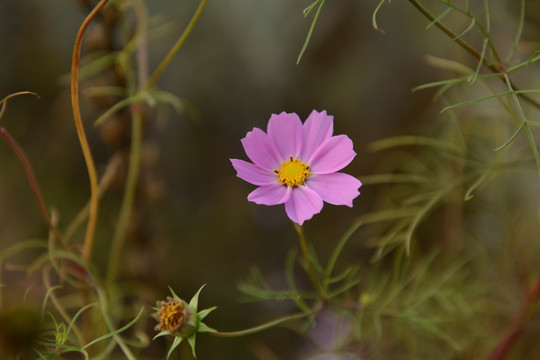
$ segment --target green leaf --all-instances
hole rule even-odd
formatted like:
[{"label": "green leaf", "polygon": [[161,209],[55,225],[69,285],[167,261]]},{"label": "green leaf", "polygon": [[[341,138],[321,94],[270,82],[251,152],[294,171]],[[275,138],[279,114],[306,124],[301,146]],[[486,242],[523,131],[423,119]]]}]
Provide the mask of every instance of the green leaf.
[{"label": "green leaf", "polygon": [[426,30],[430,28],[432,26],[437,23],[449,14],[452,10],[451,6],[442,13],[438,16],[426,26]]},{"label": "green leaf", "polygon": [[378,151],[395,147],[399,146],[412,145],[431,147],[438,148],[451,151],[458,153],[463,153],[463,151],[458,145],[453,142],[439,139],[425,137],[415,136],[397,136],[375,141],[370,144],[370,149],[373,151]]},{"label": "green leaf", "polygon": [[467,34],[474,26],[476,23],[476,18],[473,17],[471,20],[471,22],[467,28],[459,35],[454,38],[453,40],[456,40]]},{"label": "green leaf", "polygon": [[117,335],[130,327],[138,321],[142,314],[144,310],[144,306],[139,312],[137,316],[130,322],[124,326],[114,331],[108,333],[95,339],[87,344],[80,348],[83,350],[87,348],[96,343],[113,336]]}]

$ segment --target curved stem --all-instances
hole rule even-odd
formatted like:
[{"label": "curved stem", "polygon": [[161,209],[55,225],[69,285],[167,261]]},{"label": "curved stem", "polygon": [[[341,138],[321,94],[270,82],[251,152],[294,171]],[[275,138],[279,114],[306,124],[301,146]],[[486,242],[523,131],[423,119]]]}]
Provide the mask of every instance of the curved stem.
[{"label": "curved stem", "polygon": [[321,310],[316,310],[306,313],[300,313],[287,316],[279,318],[263,324],[250,328],[243,330],[231,332],[222,332],[218,331],[214,332],[208,332],[208,334],[218,337],[230,338],[231,337],[238,337],[253,334],[265,330],[283,323],[289,321],[306,317],[313,315]]},{"label": "curved stem", "polygon": [[80,111],[79,96],[79,87],[78,83],[79,67],[82,39],[85,32],[90,22],[106,4],[109,0],[101,0],[86,18],[83,22],[80,28],[75,41],[72,60],[71,85],[71,97],[74,119],[79,140],[87,167],[89,177],[91,194],[90,205],[90,211],[82,253],[83,259],[89,262],[91,255],[95,232],[97,222],[98,208],[98,181],[95,166],[89,145],[85,133]]},{"label": "curved stem", "polygon": [[[439,21],[435,21],[436,19],[425,7],[416,0],[409,0],[409,2],[419,10],[422,14],[447,35],[464,49],[480,61],[485,66],[494,73],[502,73],[505,71],[503,64],[495,64],[487,59],[479,52],[456,34],[440,22]],[[525,94],[517,94],[531,104],[540,109],[540,103]],[[515,90],[520,90],[510,81],[508,84]],[[503,73],[499,77],[503,81],[507,82]]]},{"label": "curved stem", "polygon": [[302,226],[294,223],[295,228],[299,236],[300,241],[301,249],[310,279],[314,288],[317,292],[322,300],[327,303],[328,298],[321,285],[314,271],[311,259],[308,252],[305,236],[304,230]]},{"label": "curved stem", "polygon": [[202,0],[197,10],[190,21],[188,25],[181,36],[168,53],[152,74],[144,87],[145,91],[154,86],[157,81],[174,57],[179,51],[193,29],[199,18],[208,0]]},{"label": "curved stem", "polygon": [[[4,127],[0,126],[0,134],[15,152],[22,164],[28,179],[39,209],[42,216],[52,235],[54,235],[63,249],[66,248],[65,244],[52,222],[46,207],[33,170],[29,160],[24,151],[7,131]],[[0,100],[0,119],[1,119],[7,106],[7,100],[20,95],[33,95],[39,98],[39,95],[33,92],[27,91],[21,91],[9,95]]]}]

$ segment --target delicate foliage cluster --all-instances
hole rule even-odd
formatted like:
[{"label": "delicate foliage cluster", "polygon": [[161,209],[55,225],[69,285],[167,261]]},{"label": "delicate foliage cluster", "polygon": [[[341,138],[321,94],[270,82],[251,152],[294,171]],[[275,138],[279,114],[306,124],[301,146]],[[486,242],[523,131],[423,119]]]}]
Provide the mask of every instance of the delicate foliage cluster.
[{"label": "delicate foliage cluster", "polygon": [[[427,55],[427,64],[451,77],[414,87],[412,92],[431,91],[441,117],[418,132],[377,140],[369,145],[377,164],[374,173],[357,177],[340,172],[356,157],[351,137],[334,134],[334,118],[325,111],[313,110],[304,123],[296,113],[271,114],[266,131],[254,127],[241,141],[249,161],[230,159],[238,177],[257,187],[246,198],[255,204],[283,206],[299,237],[298,250],[292,249],[285,258],[283,280],[254,266],[248,279],[237,286],[247,300],[287,303],[272,309],[298,309],[245,330],[222,332],[202,322],[216,307],[199,310],[200,287],[188,303],[173,292],[153,308],[157,337],[170,341],[166,358],[186,340],[195,359],[196,336],[200,333],[220,337],[236,337],[258,333],[284,324],[307,340],[298,347],[298,358],[311,360],[410,359],[487,359],[492,360],[533,358],[538,352],[538,312],[540,297],[538,223],[537,218],[540,159],[535,130],[540,109],[537,69],[540,53],[522,45],[530,1],[509,2],[517,20],[510,25],[489,1],[409,0],[409,4],[426,18],[426,37],[437,28],[455,48],[471,56],[467,62]],[[141,180],[146,126],[156,115],[152,108],[170,105],[178,112],[185,112],[188,103],[171,93],[157,88],[157,83],[194,28],[208,0],[202,0],[182,35],[151,72],[147,47],[152,29],[144,0],[81,1],[92,9],[81,25],[73,47],[71,90],[74,121],[89,176],[90,197],[87,203],[67,226],[58,220],[62,211],[52,210],[45,202],[29,158],[8,130],[0,125],[0,136],[15,153],[23,167],[48,233],[43,239],[22,240],[0,250],[0,276],[7,270],[16,279],[21,269],[29,283],[37,273],[42,282],[17,295],[20,303],[6,307],[2,294],[11,284],[0,283],[0,359],[68,359],[75,355],[86,359],[145,358],[144,349],[154,347],[163,353],[163,342],[149,340],[153,324],[143,305],[156,301],[156,284],[124,283],[121,273],[131,235],[141,231],[136,222],[145,203]],[[115,148],[116,140],[102,137],[115,154],[104,167],[95,165],[79,102],[79,82],[88,85],[83,92],[102,111],[94,125],[124,130],[118,137],[129,140],[126,147]],[[379,193],[370,211],[356,208],[349,212],[357,215],[343,232],[332,225],[317,235],[306,222],[322,211],[324,203],[352,207],[362,185],[373,199]],[[112,183],[122,183],[123,194],[111,239],[104,239],[97,228],[103,196]],[[314,17],[296,62],[309,55],[309,45],[326,0],[314,0],[303,12]],[[92,51],[80,60],[84,36],[92,22],[106,50]],[[384,33],[377,21],[396,4],[382,0],[374,8],[372,23],[375,30]],[[20,95],[37,94],[23,90],[0,99],[0,121],[6,114],[7,102]],[[106,266],[96,260],[95,245],[108,251]],[[511,25],[515,34],[500,42],[496,36],[507,33]],[[105,46],[119,42],[121,49]],[[205,271],[220,271],[208,266]]]}]

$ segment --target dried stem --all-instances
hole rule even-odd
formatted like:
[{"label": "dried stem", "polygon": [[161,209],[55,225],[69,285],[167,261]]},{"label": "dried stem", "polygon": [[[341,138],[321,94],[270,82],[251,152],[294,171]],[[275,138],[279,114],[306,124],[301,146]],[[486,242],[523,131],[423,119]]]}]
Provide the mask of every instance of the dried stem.
[{"label": "dried stem", "polygon": [[89,145],[85,133],[80,111],[79,96],[79,87],[78,83],[80,54],[83,36],[90,22],[106,4],[109,0],[101,0],[85,19],[80,28],[75,41],[72,60],[71,85],[71,96],[74,119],[79,140],[85,160],[89,176],[91,193],[89,218],[82,252],[83,258],[87,263],[90,259],[92,250],[97,221],[99,201],[98,196],[98,181],[95,166]]},{"label": "dried stem", "polygon": [[65,245],[62,239],[58,233],[51,220],[37,182],[36,178],[29,160],[24,151],[13,138],[12,138],[4,127],[0,126],[0,134],[15,152],[19,158],[23,166],[30,184],[33,193],[39,208],[41,214],[50,231],[59,242],[62,248],[65,249]]}]

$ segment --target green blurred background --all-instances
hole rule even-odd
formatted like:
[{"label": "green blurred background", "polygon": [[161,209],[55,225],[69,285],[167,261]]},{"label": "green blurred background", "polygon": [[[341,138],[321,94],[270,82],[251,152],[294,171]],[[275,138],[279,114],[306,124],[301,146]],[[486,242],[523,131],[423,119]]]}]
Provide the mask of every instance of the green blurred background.
[{"label": "green blurred background", "polygon": [[[448,77],[450,73],[434,69],[426,64],[425,55],[451,58],[475,67],[476,62],[434,27],[426,31],[427,20],[405,1],[395,1],[382,7],[377,20],[385,35],[372,28],[372,13],[379,1],[340,0],[326,2],[304,57],[297,66],[296,61],[314,15],[304,18],[301,11],[311,2],[281,0],[233,1],[210,1],[190,38],[159,82],[159,87],[191,103],[197,116],[169,111],[166,121],[154,122],[156,112],[150,112],[145,141],[138,208],[121,267],[121,277],[148,295],[148,303],[166,296],[168,284],[181,296],[188,298],[204,283],[208,284],[201,296],[202,308],[218,304],[219,308],[206,319],[208,324],[225,331],[252,326],[268,318],[270,313],[292,311],[294,304],[262,304],[243,303],[236,284],[247,277],[250,267],[256,264],[275,286],[282,287],[285,257],[290,248],[297,248],[297,236],[282,207],[263,207],[248,202],[246,196],[254,187],[236,177],[229,158],[247,159],[239,140],[254,127],[265,129],[271,113],[296,112],[304,120],[314,108],[334,115],[335,134],[346,134],[353,140],[357,157],[344,171],[358,177],[376,172],[380,155],[369,151],[368,144],[375,139],[424,131],[443,119],[437,116],[441,106],[432,104],[432,91],[411,93],[413,86]],[[89,198],[88,176],[75,132],[69,94],[69,78],[71,53],[76,33],[88,10],[81,0],[0,0],[0,97],[21,90],[35,91],[41,97],[24,96],[11,100],[1,123],[25,149],[33,165],[47,204],[58,211],[60,228],[65,228]],[[0,142],[0,243],[2,248],[22,240],[43,237],[47,234],[18,158],[4,142]],[[271,330],[259,337],[225,340],[199,336],[197,347],[202,359],[253,358],[267,347],[283,358],[294,358],[304,339],[287,330]],[[324,262],[334,244],[355,218],[373,209],[378,195],[366,185],[352,208],[327,206],[304,227]],[[195,1],[152,0],[147,2],[151,26],[164,25],[158,36],[149,39],[150,70],[156,66],[175,41],[199,4]],[[94,128],[92,124],[104,109],[83,97],[82,114],[98,170],[102,173],[109,158],[127,144],[126,134],[114,127]],[[121,175],[106,194],[102,203],[94,254],[98,274],[103,275],[123,189]],[[508,28],[500,27],[502,42],[513,34],[518,6],[511,1],[499,1],[492,6],[493,18],[508,19]],[[374,251],[366,249],[359,234],[352,239],[346,257],[354,263],[367,262]],[[538,4],[530,1],[525,39],[537,37]],[[91,25],[85,45],[99,40],[98,30]],[[28,283],[13,284],[13,299],[23,293]],[[163,342],[157,341],[148,351],[163,354]],[[114,46],[121,46],[120,33]],[[92,84],[82,81],[81,89]]]}]

